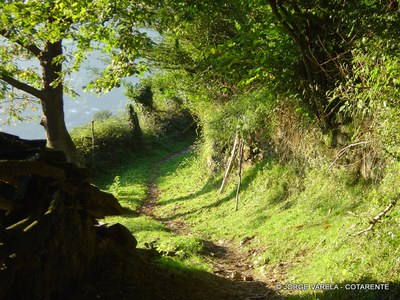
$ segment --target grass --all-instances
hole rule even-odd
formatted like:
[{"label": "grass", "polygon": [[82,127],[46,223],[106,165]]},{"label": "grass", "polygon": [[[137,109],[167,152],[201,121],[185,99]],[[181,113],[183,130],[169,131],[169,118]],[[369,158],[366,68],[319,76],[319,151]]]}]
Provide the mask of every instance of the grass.
[{"label": "grass", "polygon": [[96,184],[102,189],[114,194],[125,209],[125,213],[121,216],[106,217],[105,222],[110,223],[119,223],[127,227],[134,235],[138,242],[138,247],[143,248],[153,248],[164,256],[160,260],[161,265],[168,266],[179,272],[192,269],[209,271],[209,265],[199,259],[199,255],[202,250],[202,244],[200,239],[193,236],[180,236],[172,232],[163,223],[156,221],[149,216],[139,215],[136,212],[146,199],[147,182],[152,175],[155,165],[170,154],[181,151],[187,148],[193,141],[189,136],[184,139],[171,141],[165,141],[152,148],[152,150],[145,153],[136,151],[128,152],[118,165],[104,172],[97,173],[94,179]]},{"label": "grass", "polygon": [[[232,178],[231,183],[223,194],[217,194],[221,178],[209,178],[203,170],[201,162],[193,155],[189,154],[166,163],[161,169],[161,176],[158,183],[162,193],[159,200],[159,215],[164,218],[186,221],[197,235],[206,239],[228,239],[238,242],[246,237],[255,237],[246,247],[258,250],[253,262],[257,266],[259,274],[269,280],[273,272],[283,264],[285,274],[278,279],[286,283],[337,283],[342,285],[346,282],[392,282],[390,295],[395,299],[395,291],[398,287],[398,274],[400,270],[399,247],[399,211],[397,207],[390,215],[392,220],[386,220],[373,232],[359,236],[353,236],[359,230],[368,227],[367,221],[385,207],[380,203],[374,203],[373,196],[377,194],[384,199],[391,185],[384,182],[378,186],[361,181],[357,183],[343,171],[338,170],[327,172],[322,169],[309,171],[303,178],[293,168],[280,165],[273,161],[266,161],[254,167],[249,167],[245,170],[238,212],[234,211],[234,201],[236,178]],[[297,293],[308,299],[316,299],[334,297],[354,297],[358,299],[381,299],[382,292],[340,290],[315,292],[308,290]]]},{"label": "grass", "polygon": [[[355,236],[356,232],[367,227],[370,220],[398,195],[399,166],[394,164],[380,185],[354,179],[338,168],[327,172],[323,166],[303,173],[293,167],[268,159],[254,166],[245,166],[238,211],[235,211],[236,178],[233,173],[226,189],[222,194],[218,193],[222,175],[210,176],[205,169],[203,162],[196,153],[187,153],[159,163],[165,157],[188,147],[193,140],[187,139],[173,141],[166,139],[152,144],[149,151],[134,150],[111,168],[96,174],[96,183],[104,189],[114,193],[127,211],[123,216],[106,218],[106,222],[118,222],[126,226],[136,237],[140,248],[153,248],[163,255],[160,264],[177,272],[196,270],[210,271],[210,265],[200,257],[203,247],[201,240],[230,240],[236,243],[246,238],[252,238],[243,248],[255,250],[252,261],[259,275],[269,282],[273,280],[283,285],[301,283],[314,284],[318,283],[339,284],[340,290],[315,290],[310,289],[284,293],[294,299],[383,299],[397,299],[400,265],[400,239],[399,235],[400,213],[397,207],[378,225],[376,230],[365,235]],[[147,216],[139,216],[135,212],[146,198],[146,183],[157,172],[157,184],[160,191],[157,214],[161,221],[182,221],[189,225],[193,234],[180,236],[170,231],[166,225]],[[390,292],[347,290],[345,284],[366,283],[390,283]]]}]

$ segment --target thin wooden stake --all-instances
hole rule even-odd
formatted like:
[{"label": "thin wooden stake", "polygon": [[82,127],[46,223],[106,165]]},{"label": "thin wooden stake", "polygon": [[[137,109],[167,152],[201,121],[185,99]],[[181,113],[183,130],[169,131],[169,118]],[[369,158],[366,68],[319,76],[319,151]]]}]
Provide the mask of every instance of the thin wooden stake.
[{"label": "thin wooden stake", "polygon": [[236,200],[235,211],[238,211],[239,196],[241,183],[242,177],[242,170],[243,152],[244,142],[245,141],[241,140],[239,148],[239,164],[238,177],[238,181],[236,195]]},{"label": "thin wooden stake", "polygon": [[236,151],[237,145],[240,138],[239,132],[237,132],[235,138],[233,146],[230,157],[228,161],[227,167],[225,172],[221,186],[219,190],[220,195],[223,191],[225,187],[227,180],[227,179],[232,168],[232,163],[233,165],[234,158]]},{"label": "thin wooden stake", "polygon": [[95,121],[94,118],[91,122],[91,126],[92,140],[92,156],[94,156],[95,144],[95,129],[94,125]]}]

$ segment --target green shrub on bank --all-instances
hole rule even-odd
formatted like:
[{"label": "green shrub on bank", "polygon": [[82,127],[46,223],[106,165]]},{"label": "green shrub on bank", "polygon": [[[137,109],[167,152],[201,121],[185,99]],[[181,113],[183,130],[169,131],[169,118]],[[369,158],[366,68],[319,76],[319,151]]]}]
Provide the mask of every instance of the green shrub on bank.
[{"label": "green shrub on bank", "polygon": [[135,136],[128,117],[126,113],[116,116],[112,116],[105,111],[95,117],[94,121],[83,126],[74,129],[71,134],[73,140],[78,150],[88,164],[93,168],[98,169],[107,168],[107,164],[113,164],[125,158],[127,152],[133,151],[139,153],[150,152],[160,147],[164,147],[172,139],[177,140],[192,139],[195,135],[194,131],[196,125],[191,116],[186,111],[175,111],[170,113],[167,111],[155,111],[143,113],[139,113],[139,122],[143,136]]},{"label": "green shrub on bank", "polygon": [[111,118],[113,116],[112,112],[111,112],[108,110],[103,110],[96,112],[93,117],[94,120],[103,120]]},{"label": "green shrub on bank", "polygon": [[193,133],[196,126],[192,116],[186,106],[184,97],[180,97],[176,94],[165,93],[166,80],[162,76],[156,75],[154,77],[144,78],[137,85],[127,85],[125,94],[132,102],[139,115],[142,128],[149,135],[158,138],[167,136],[172,137],[177,137]]},{"label": "green shrub on bank", "polygon": [[96,120],[94,122],[94,139],[93,141],[92,128],[92,123],[74,129],[71,134],[74,142],[78,150],[86,161],[91,161],[94,165],[109,162],[115,162],[126,153],[127,147],[131,148],[135,147],[135,140],[129,127],[127,119],[123,116],[112,116],[112,117]]},{"label": "green shrub on bank", "polygon": [[242,137],[249,143],[256,142],[256,140],[267,139],[270,135],[271,125],[269,121],[273,112],[273,108],[275,100],[267,90],[262,90],[244,96],[238,97],[228,102],[217,111],[211,115],[205,127],[205,133],[208,139],[217,142],[219,150],[220,151],[231,144],[236,132],[239,132]]}]

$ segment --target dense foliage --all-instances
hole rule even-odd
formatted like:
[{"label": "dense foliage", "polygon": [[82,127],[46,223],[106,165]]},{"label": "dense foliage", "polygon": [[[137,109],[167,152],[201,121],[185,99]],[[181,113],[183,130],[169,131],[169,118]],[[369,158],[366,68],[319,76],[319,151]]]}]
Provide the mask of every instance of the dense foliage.
[{"label": "dense foliage", "polygon": [[397,1],[380,2],[366,1],[242,1],[165,1],[153,26],[160,31],[163,37],[146,57],[165,72],[156,74],[154,81],[165,82],[163,92],[167,94],[179,94],[185,104],[198,118],[203,130],[203,137],[212,154],[222,153],[232,141],[236,131],[240,131],[250,147],[260,148],[264,151],[274,151],[281,157],[286,157],[289,161],[302,156],[302,163],[307,162],[307,147],[317,148],[313,156],[324,156],[327,161],[335,160],[334,151],[350,145],[350,150],[336,161],[367,178],[373,177],[372,169],[381,167],[392,158],[398,158],[399,115],[398,54],[398,42],[399,14]]}]

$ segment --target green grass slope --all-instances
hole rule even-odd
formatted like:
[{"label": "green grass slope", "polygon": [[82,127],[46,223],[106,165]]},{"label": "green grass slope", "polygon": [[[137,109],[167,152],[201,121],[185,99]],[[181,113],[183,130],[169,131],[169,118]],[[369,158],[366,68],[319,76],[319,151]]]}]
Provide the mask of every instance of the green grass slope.
[{"label": "green grass slope", "polygon": [[[217,193],[223,176],[210,176],[200,155],[194,152],[176,156],[169,156],[186,149],[194,140],[187,137],[183,139],[164,139],[160,141],[153,140],[145,149],[123,148],[124,155],[94,175],[97,185],[117,196],[125,209],[125,215],[118,217],[108,218],[105,222],[118,222],[128,227],[137,239],[141,248],[153,248],[164,255],[160,262],[164,267],[178,272],[194,270],[211,271],[211,266],[202,257],[203,240],[229,240],[237,244],[244,240],[243,250],[252,253],[251,259],[259,277],[263,279],[273,288],[279,284],[281,293],[293,299],[399,299],[400,243],[399,231],[400,211],[397,206],[377,224],[374,230],[360,235],[355,234],[369,226],[369,221],[399,196],[400,169],[399,162],[393,162],[380,183],[367,182],[350,176],[345,171],[335,168],[328,171],[327,166],[301,171],[289,165],[282,165],[270,157],[255,165],[245,165],[239,201],[239,209],[235,212],[235,200],[237,176],[234,171],[223,194]],[[138,214],[137,210],[146,199],[147,184],[151,179],[156,181],[159,193],[156,219]],[[191,235],[181,235],[173,232],[166,226],[165,222],[177,222],[186,223],[190,229]],[[360,283],[389,283],[388,290],[372,290],[372,288],[387,288],[387,286],[355,286]],[[328,284],[322,288],[312,284]]]},{"label": "green grass slope", "polygon": [[[188,154],[184,157],[178,157],[164,164],[161,169],[158,184],[161,191],[159,202],[159,213],[161,218],[186,221],[198,236],[207,239],[227,239],[237,241],[251,239],[244,247],[255,250],[253,262],[261,276],[268,282],[275,282],[282,285],[282,289],[291,289],[290,284],[310,284],[304,291],[283,291],[293,297],[316,299],[324,298],[341,299],[397,299],[400,264],[399,254],[400,248],[399,226],[400,216],[399,208],[395,208],[374,230],[362,235],[354,235],[359,231],[369,226],[368,221],[381,211],[398,193],[399,166],[394,166],[379,186],[363,182],[357,182],[340,170],[327,171],[323,168],[300,174],[294,169],[271,160],[246,168],[244,173],[239,203],[239,210],[235,211],[236,178],[233,174],[229,185],[223,194],[217,193],[222,178],[211,178],[207,176],[201,161],[193,154]],[[389,283],[389,291],[360,290],[362,287],[347,286],[350,283]],[[339,284],[335,290],[312,290],[311,283]]]}]

